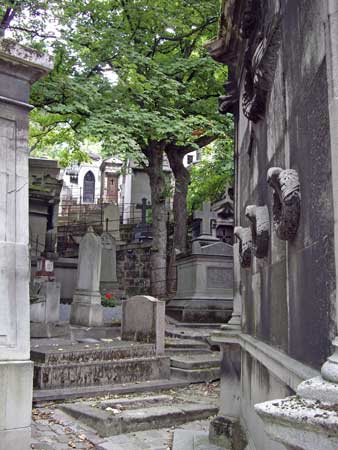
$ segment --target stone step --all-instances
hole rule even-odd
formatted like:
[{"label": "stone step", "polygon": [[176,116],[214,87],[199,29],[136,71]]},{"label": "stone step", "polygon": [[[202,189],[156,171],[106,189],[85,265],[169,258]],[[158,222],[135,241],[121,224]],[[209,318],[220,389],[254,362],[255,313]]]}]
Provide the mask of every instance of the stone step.
[{"label": "stone step", "polygon": [[221,357],[219,352],[208,352],[204,353],[200,353],[188,354],[184,353],[171,356],[171,367],[189,370],[211,368],[220,368],[220,363]]},{"label": "stone step", "polygon": [[178,328],[174,328],[166,329],[166,337],[179,339],[200,341],[207,342],[211,335],[215,330],[214,329],[210,329],[182,328]]},{"label": "stone step", "polygon": [[51,364],[46,364],[36,363],[34,366],[34,387],[40,389],[63,388],[68,387],[102,385],[127,383],[159,379],[170,379],[170,358],[165,356],[158,357],[148,357],[127,359],[123,359],[112,361],[102,361],[75,363]]},{"label": "stone step", "polygon": [[113,384],[98,386],[87,386],[45,389],[34,389],[33,394],[33,403],[36,405],[43,404],[50,401],[70,400],[70,399],[94,397],[108,395],[119,395],[140,393],[174,389],[190,385],[188,381],[171,378],[168,380],[151,380],[134,383]]},{"label": "stone step", "polygon": [[185,338],[170,337],[166,337],[165,342],[165,346],[166,350],[173,349],[185,349],[183,350],[196,349],[198,350],[203,349],[209,349],[209,347],[207,343],[202,341]]},{"label": "stone step", "polygon": [[199,431],[181,430],[175,430],[174,434],[173,445],[172,450],[227,450],[209,443],[208,432]]},{"label": "stone step", "polygon": [[175,325],[178,328],[182,327],[185,328],[195,328],[199,329],[204,328],[215,329],[219,329],[225,323],[198,323],[198,325],[197,326],[195,322],[181,322],[169,316],[166,316],[166,319],[167,323]]},{"label": "stone step", "polygon": [[79,363],[99,361],[104,361],[135,358],[142,357],[150,357],[155,355],[155,345],[151,344],[141,344],[134,342],[129,342],[116,340],[110,343],[92,343],[88,341],[88,343],[78,343],[71,345],[62,345],[62,343],[54,346],[46,345],[31,349],[31,360],[37,363],[52,364]]},{"label": "stone step", "polygon": [[190,383],[207,382],[215,381],[220,379],[220,368],[218,367],[205,368],[191,369],[191,370],[173,367],[171,367],[171,373],[172,377],[183,380],[189,381]]},{"label": "stone step", "polygon": [[169,427],[176,425],[180,425],[190,421],[206,419],[217,413],[218,408],[214,405],[182,401],[178,403],[178,398],[157,401],[153,402],[148,398],[144,399],[145,405],[130,398],[130,406],[125,404],[123,405],[108,401],[101,403],[85,402],[62,405],[61,409],[68,414],[78,420],[95,429],[101,437],[117,435],[132,432]]}]

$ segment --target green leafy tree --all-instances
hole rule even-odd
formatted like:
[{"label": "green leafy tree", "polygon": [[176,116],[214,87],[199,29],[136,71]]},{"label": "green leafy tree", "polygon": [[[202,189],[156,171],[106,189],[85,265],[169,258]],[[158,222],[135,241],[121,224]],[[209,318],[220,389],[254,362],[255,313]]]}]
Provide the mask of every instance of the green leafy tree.
[{"label": "green leafy tree", "polygon": [[[55,69],[48,77],[35,85],[32,94],[32,102],[37,107],[32,114],[31,147],[36,151],[55,146],[63,151],[66,145],[77,158],[84,141],[100,142],[105,155],[117,154],[122,158],[133,158],[143,165],[149,176],[152,196],[152,218],[153,222],[152,283],[154,295],[163,296],[166,291],[166,214],[165,210],[166,182],[163,170],[163,159],[167,156],[175,177],[174,210],[175,222],[174,248],[184,252],[186,245],[186,199],[190,173],[183,167],[183,157],[192,150],[201,148],[218,138],[226,137],[223,122],[217,111],[217,97],[223,93],[223,84],[227,76],[226,68],[213,62],[204,49],[204,43],[215,35],[219,13],[219,0],[191,0],[169,2],[165,0],[56,0],[50,2],[45,14],[52,15],[57,28],[56,36],[43,39],[41,35],[39,16],[32,8],[32,3],[26,2],[26,10],[32,13],[34,28],[20,24],[24,38],[29,41],[29,29],[40,30],[31,34],[34,45],[42,48],[47,42],[49,51],[55,52]],[[170,267],[175,267],[173,254]]]}]

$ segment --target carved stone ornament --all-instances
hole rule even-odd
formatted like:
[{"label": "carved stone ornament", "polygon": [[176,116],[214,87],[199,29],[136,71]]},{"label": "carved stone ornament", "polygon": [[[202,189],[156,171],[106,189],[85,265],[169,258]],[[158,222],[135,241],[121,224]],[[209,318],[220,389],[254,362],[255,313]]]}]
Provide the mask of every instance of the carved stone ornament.
[{"label": "carved stone ornament", "polygon": [[234,83],[230,82],[228,82],[225,86],[226,91],[228,95],[223,95],[218,98],[218,109],[220,114],[225,114],[229,113],[234,114],[237,109],[236,106],[238,102],[238,92]]},{"label": "carved stone ornament", "polygon": [[235,227],[234,232],[235,236],[239,239],[239,253],[240,263],[242,268],[250,268],[251,266],[252,243],[252,234],[250,228],[245,228],[238,226],[240,227]]},{"label": "carved stone ornament", "polygon": [[258,258],[262,258],[266,257],[268,253],[270,233],[270,223],[269,212],[267,206],[263,206],[249,205],[246,209],[245,215],[249,219],[252,235],[252,250],[254,255]]},{"label": "carved stone ornament", "polygon": [[274,227],[278,237],[282,240],[286,240],[290,241],[294,239],[297,233],[299,225],[301,204],[301,198],[299,177],[297,172],[292,169],[283,170],[283,169],[274,167],[268,170],[267,179],[270,186],[274,189],[273,198],[273,217]]},{"label": "carved stone ornament", "polygon": [[[267,97],[272,88],[274,75],[278,58],[278,53],[281,40],[280,15],[276,14],[271,22],[263,32],[256,33],[256,38],[252,37],[245,55],[245,65],[246,71],[243,100],[242,106],[244,115],[250,120],[256,123],[264,117],[266,106]],[[246,34],[249,33],[250,27],[248,24],[246,30]]]}]

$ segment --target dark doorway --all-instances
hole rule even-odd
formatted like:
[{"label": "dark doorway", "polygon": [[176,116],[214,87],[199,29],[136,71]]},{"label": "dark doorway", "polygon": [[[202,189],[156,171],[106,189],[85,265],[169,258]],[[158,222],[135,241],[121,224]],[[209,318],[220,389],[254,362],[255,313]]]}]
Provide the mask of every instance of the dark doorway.
[{"label": "dark doorway", "polygon": [[88,171],[85,176],[84,178],[83,193],[83,202],[86,203],[94,203],[95,195],[95,179],[94,174],[90,171]]}]

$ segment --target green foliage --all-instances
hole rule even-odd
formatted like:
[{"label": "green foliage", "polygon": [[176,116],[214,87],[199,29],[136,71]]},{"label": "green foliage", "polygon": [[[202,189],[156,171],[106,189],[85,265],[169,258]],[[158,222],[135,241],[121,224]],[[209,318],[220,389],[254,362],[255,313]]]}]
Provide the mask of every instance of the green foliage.
[{"label": "green foliage", "polygon": [[[165,141],[181,145],[194,145],[194,130],[201,130],[208,135],[220,136],[224,134],[222,121],[217,112],[217,96],[223,92],[223,84],[226,77],[226,67],[216,64],[206,53],[202,45],[216,34],[219,6],[219,0],[188,0],[184,2],[160,0],[62,0],[51,0],[45,9],[46,2],[38,1],[25,1],[25,14],[17,14],[17,20],[22,30],[15,29],[16,36],[55,54],[55,68],[49,76],[34,86],[31,100],[37,108],[31,115],[30,143],[33,151],[43,151],[54,146],[67,149],[72,157],[78,157],[82,141],[102,142],[105,155],[135,156],[151,142]],[[54,38],[42,39],[41,18],[52,18],[56,30]],[[31,35],[22,29],[35,30]]]},{"label": "green foliage", "polygon": [[233,183],[234,170],[233,153],[233,139],[232,120],[228,118],[227,123],[228,132],[225,138],[219,139],[209,146],[202,149],[202,157],[198,164],[191,167],[191,182],[189,186],[187,201],[188,211],[190,212],[201,207],[203,202],[207,200],[213,202],[221,199],[225,193],[227,187]]}]

